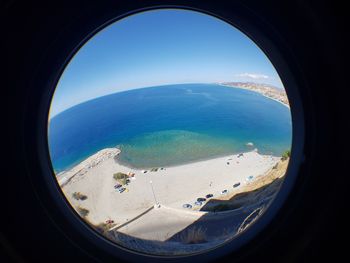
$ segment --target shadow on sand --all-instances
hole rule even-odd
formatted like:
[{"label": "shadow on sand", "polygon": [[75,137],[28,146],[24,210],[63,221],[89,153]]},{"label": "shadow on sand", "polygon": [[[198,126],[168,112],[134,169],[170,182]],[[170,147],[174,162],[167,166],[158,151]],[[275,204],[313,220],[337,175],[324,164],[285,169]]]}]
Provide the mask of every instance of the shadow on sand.
[{"label": "shadow on sand", "polygon": [[167,241],[174,241],[191,244],[192,243],[203,243],[215,240],[225,240],[233,237],[246,218],[257,210],[263,207],[267,207],[279,189],[284,179],[278,178],[271,183],[255,190],[238,194],[227,200],[211,199],[202,207],[200,211],[208,212],[193,223],[179,232],[170,237]]}]

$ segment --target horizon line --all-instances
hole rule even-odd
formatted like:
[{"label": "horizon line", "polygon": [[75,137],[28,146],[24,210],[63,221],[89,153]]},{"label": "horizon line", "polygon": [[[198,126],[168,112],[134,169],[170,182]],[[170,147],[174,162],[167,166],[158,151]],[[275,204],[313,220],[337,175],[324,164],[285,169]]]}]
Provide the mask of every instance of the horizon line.
[{"label": "horizon line", "polygon": [[[264,82],[244,81],[221,81],[219,82],[192,82],[174,83],[170,83],[151,86],[140,87],[123,90],[109,93],[89,99],[78,103],[59,112],[55,114],[51,114],[51,106],[54,100],[54,94],[51,100],[48,117],[49,122],[54,118],[62,113],[75,107],[82,104],[107,96],[115,94],[129,91],[155,87],[168,86],[174,85],[189,84],[213,84],[234,83],[243,83],[252,84],[265,85],[274,88],[285,90],[284,86],[280,87],[269,84],[263,83]],[[238,87],[236,88],[240,88],[242,87]]]}]

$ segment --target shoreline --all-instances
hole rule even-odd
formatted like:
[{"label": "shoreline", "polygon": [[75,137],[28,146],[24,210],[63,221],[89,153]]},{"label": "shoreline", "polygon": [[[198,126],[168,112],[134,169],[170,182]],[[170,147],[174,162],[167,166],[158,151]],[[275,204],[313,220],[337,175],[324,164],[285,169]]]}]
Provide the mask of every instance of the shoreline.
[{"label": "shoreline", "polygon": [[[195,160],[187,162],[182,162],[177,164],[167,165],[156,166],[146,167],[136,167],[124,162],[119,161],[119,159],[115,160],[119,163],[118,164],[126,167],[133,170],[149,170],[153,168],[170,168],[185,165],[199,162],[204,161],[213,160],[211,159],[221,158],[233,155],[237,155],[241,153],[247,153],[253,151],[255,151],[262,155],[267,155],[275,157],[282,157],[278,155],[259,153],[257,148],[253,145],[248,145],[246,144],[247,149],[244,151],[233,152],[221,155],[206,158],[202,158]],[[74,165],[69,166],[69,168],[63,170],[57,173],[55,171],[55,175],[57,179],[58,178],[74,169],[78,166],[87,161],[92,159],[95,155],[104,151],[108,149],[116,149],[120,152],[116,155],[118,155],[122,153],[121,149],[117,147],[109,147],[99,150],[91,155]]]},{"label": "shoreline", "polygon": [[59,173],[55,175],[58,182],[61,187],[70,181],[73,177],[83,175],[88,172],[90,168],[94,167],[105,160],[111,158],[113,158],[121,153],[120,149],[116,148],[105,148],[95,153],[77,164],[70,169],[62,171]]},{"label": "shoreline", "polygon": [[[110,154],[112,153],[114,155],[109,157],[114,159],[117,164],[126,168],[133,171],[141,171],[145,170],[148,171],[154,168],[162,169],[180,167],[185,165],[189,165],[201,162],[204,162],[221,158],[228,158],[235,155],[244,154],[251,152],[255,152],[263,156],[271,156],[276,158],[280,158],[282,156],[277,156],[270,154],[263,154],[259,153],[257,148],[245,151],[235,152],[228,154],[213,157],[205,158],[178,164],[170,165],[148,167],[144,167],[140,168],[129,165],[119,161],[117,157],[123,152],[117,147],[109,147],[98,151],[86,158],[82,161],[68,169],[62,171],[56,174],[55,173],[56,178],[60,185],[66,183],[64,177],[69,181],[73,177],[77,175],[81,175],[86,173],[89,168],[89,163],[98,163],[101,155]],[[63,179],[64,182],[60,183]]]},{"label": "shoreline", "polygon": [[248,90],[259,94],[267,98],[275,101],[278,102],[286,107],[290,109],[290,105],[287,104],[283,102],[282,101],[267,95],[263,93],[256,90],[244,87],[236,86],[232,86],[225,84],[219,83],[215,83],[218,85],[231,88],[235,88],[239,89]]},{"label": "shoreline", "polygon": [[[205,158],[201,158],[196,160],[170,165],[155,166],[149,167],[135,167],[131,165],[125,163],[118,160],[115,160],[119,163],[118,164],[126,167],[133,170],[150,170],[153,168],[172,168],[180,166],[187,165],[200,162],[213,160],[213,159],[229,157],[230,156],[237,155],[243,153],[243,154],[248,153],[254,151],[261,155],[272,156],[278,158],[282,157],[280,156],[279,156],[271,154],[265,154],[259,153],[257,148],[253,148],[250,150],[248,149],[245,151],[234,152],[226,154],[216,156]],[[119,149],[121,152],[119,153],[122,153],[123,152]]]}]

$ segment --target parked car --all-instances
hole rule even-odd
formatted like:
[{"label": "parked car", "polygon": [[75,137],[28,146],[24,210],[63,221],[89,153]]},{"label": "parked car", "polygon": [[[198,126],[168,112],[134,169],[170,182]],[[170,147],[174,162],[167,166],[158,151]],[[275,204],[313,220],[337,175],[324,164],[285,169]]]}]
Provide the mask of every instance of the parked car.
[{"label": "parked car", "polygon": [[124,188],[119,188],[119,192],[121,193],[125,191],[127,189],[123,187]]},{"label": "parked car", "polygon": [[249,176],[248,176],[246,180],[249,181],[250,181],[255,177],[251,175]]},{"label": "parked car", "polygon": [[226,190],[221,191],[221,194],[225,194],[229,191],[225,189]]},{"label": "parked car", "polygon": [[183,208],[187,208],[188,209],[192,208],[192,205],[188,204],[184,204],[183,207]]},{"label": "parked car", "polygon": [[109,219],[110,220],[106,220],[106,224],[110,224],[114,223],[114,221]]},{"label": "parked car", "polygon": [[113,187],[116,189],[117,189],[119,188],[123,186],[121,184],[117,184]]},{"label": "parked car", "polygon": [[202,202],[198,201],[197,200],[194,204],[197,206],[201,206],[202,204]]},{"label": "parked car", "polygon": [[198,203],[199,202],[203,202],[206,201],[206,198],[197,198]]},{"label": "parked car", "polygon": [[213,194],[207,194],[206,197],[207,199],[213,197]]},{"label": "parked car", "polygon": [[233,185],[233,188],[235,188],[239,186],[240,186],[240,182],[236,183]]}]

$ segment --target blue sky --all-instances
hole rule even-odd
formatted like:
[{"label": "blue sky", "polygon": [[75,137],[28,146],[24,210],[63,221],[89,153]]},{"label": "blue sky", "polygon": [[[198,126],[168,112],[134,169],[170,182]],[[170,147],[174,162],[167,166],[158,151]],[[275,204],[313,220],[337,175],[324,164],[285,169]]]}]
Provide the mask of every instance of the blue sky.
[{"label": "blue sky", "polygon": [[75,105],[94,98],[113,93],[143,87],[181,83],[207,83],[229,81],[250,81],[270,84],[282,88],[282,84],[277,73],[271,63],[262,51],[244,34],[230,25],[216,18],[197,12],[181,10],[168,9],[149,11],[133,15],[116,22],[99,32],[84,45],[73,58],[64,71],[56,89],[50,111],[50,118]]}]

